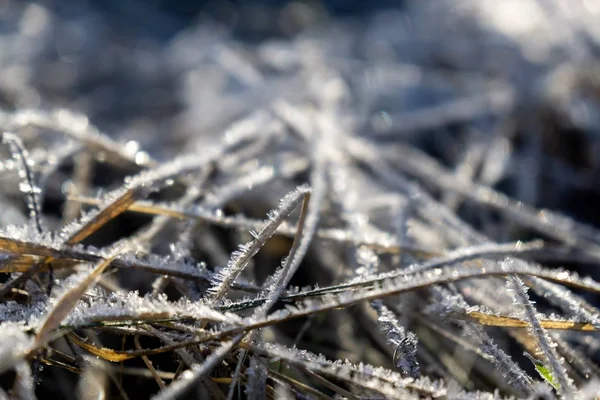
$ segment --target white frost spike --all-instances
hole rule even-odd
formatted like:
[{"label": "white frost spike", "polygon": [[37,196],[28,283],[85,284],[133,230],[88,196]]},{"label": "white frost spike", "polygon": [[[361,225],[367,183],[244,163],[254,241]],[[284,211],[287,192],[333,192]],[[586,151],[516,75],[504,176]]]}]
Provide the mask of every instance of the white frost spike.
[{"label": "white frost spike", "polygon": [[415,378],[420,376],[419,365],[416,356],[417,346],[418,340],[416,336],[413,332],[407,331],[400,325],[395,315],[380,301],[373,301],[372,305],[378,315],[378,321],[386,336],[389,343],[395,346],[394,359],[395,366],[400,369],[406,375]]}]

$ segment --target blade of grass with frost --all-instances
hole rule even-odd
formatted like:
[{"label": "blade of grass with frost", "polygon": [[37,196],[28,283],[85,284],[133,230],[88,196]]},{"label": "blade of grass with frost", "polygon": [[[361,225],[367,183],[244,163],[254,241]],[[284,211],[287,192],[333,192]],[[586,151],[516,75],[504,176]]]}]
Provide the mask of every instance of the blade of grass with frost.
[{"label": "blade of grass with frost", "polygon": [[[394,145],[394,160],[402,160],[396,164],[406,172],[440,188],[457,192],[476,202],[492,208],[519,224],[527,226],[553,238],[586,251],[600,252],[600,232],[590,226],[585,225],[563,215],[546,210],[539,210],[510,198],[502,193],[496,191],[489,187],[471,182],[464,182],[457,180],[455,175],[440,165],[438,161],[413,148],[409,148],[405,146]],[[383,153],[390,152],[386,149],[382,149]]]},{"label": "blade of grass with frost", "polygon": [[[213,272],[207,270],[203,263],[197,263],[168,256],[159,256],[155,254],[151,254],[146,257],[140,258],[138,254],[133,254],[129,253],[122,256],[114,260],[113,266],[122,269],[138,269],[161,275],[165,275],[190,280],[196,280],[208,282],[214,281],[215,277]],[[260,288],[256,285],[241,279],[239,279],[231,285],[233,289],[255,293],[260,292]],[[87,255],[84,253],[77,253],[79,259],[85,259],[89,261],[97,261],[103,257],[96,255]]]},{"label": "blade of grass with frost", "polygon": [[[132,181],[128,188],[116,190],[107,196],[106,205],[101,206],[99,211],[90,214],[78,221],[67,226],[61,231],[60,236],[64,237],[61,247],[74,245],[88,237],[124,211],[139,198],[146,196],[157,187],[147,187],[147,184],[152,183],[152,179],[144,179],[142,175]],[[43,267],[51,262],[52,258],[46,258],[43,262],[37,263],[17,278],[4,285],[0,290],[0,298],[5,297],[8,292],[13,288],[29,279],[42,269]],[[166,178],[158,173],[156,180],[165,183]]]},{"label": "blade of grass with frost", "polygon": [[[536,291],[542,296],[548,298],[551,303],[559,305],[568,314],[572,314],[578,319],[564,320],[553,318],[545,318],[539,320],[543,328],[558,330],[591,331],[596,331],[600,329],[597,325],[597,317],[593,307],[578,297],[572,292],[557,285],[535,277],[525,278],[536,283]],[[474,320],[483,325],[521,328],[530,326],[528,322],[514,316],[504,315],[488,311],[484,309],[477,309],[473,307],[468,307],[465,302],[462,309],[458,308],[453,311],[453,317],[461,318],[463,316]]]},{"label": "blade of grass with frost", "polygon": [[[288,399],[298,399],[298,397],[303,398],[303,396],[313,399],[314,398],[324,400],[332,400],[332,397],[328,396],[320,391],[291,377],[278,372],[270,368],[268,371],[270,379],[274,382],[276,390],[275,395],[277,399],[283,398]],[[288,395],[281,394],[278,389],[284,387],[289,391]]]},{"label": "blade of grass with frost", "polygon": [[[449,174],[441,174],[439,170],[434,173],[430,174],[432,176],[427,176],[432,182],[437,184],[446,189],[453,189],[444,184],[440,184],[441,180],[446,180],[439,177],[447,175]],[[536,215],[536,217],[531,217],[535,213],[531,210],[525,210],[525,214],[517,212],[514,216],[520,215],[527,220],[528,217],[530,221],[532,219],[537,223],[539,222]],[[472,236],[475,241],[481,241],[486,239],[482,237],[477,237],[478,235],[474,236],[472,230],[468,228],[462,230],[466,235],[466,237]],[[506,202],[506,197],[502,195],[502,202],[491,201],[491,204],[495,204],[498,205],[500,210],[506,207],[504,205]],[[556,237],[560,240],[564,240],[566,237],[559,237],[562,235],[557,235],[552,231],[549,236]],[[475,189],[472,188],[467,191],[469,193],[463,193],[462,191],[460,192],[464,194],[472,198],[473,198],[471,191]],[[433,161],[433,164],[429,163],[426,165],[424,165],[426,172],[429,167],[437,165]],[[509,216],[511,210],[516,208],[518,210],[520,205],[512,204],[514,207],[507,211]],[[539,230],[547,234],[547,229],[543,229],[544,227],[542,222],[542,229]],[[421,173],[422,168],[416,168],[416,172]],[[571,244],[572,240],[568,239],[565,243]],[[587,232],[587,229],[584,229],[580,226],[578,227],[582,229]],[[457,183],[453,183],[449,186],[455,185]],[[487,200],[491,199],[488,195]],[[395,154],[395,158],[397,159],[397,154]],[[483,199],[479,199],[479,201],[484,201]],[[422,179],[424,177],[421,175]],[[592,239],[593,237],[595,235],[592,235]],[[446,183],[450,181],[446,181]],[[422,164],[424,163],[419,163]],[[573,225],[568,225],[571,226]]]},{"label": "blade of grass with frost", "polygon": [[328,360],[323,356],[312,353],[306,350],[285,347],[277,344],[262,343],[258,345],[249,345],[247,349],[256,354],[266,356],[270,358],[282,360],[289,365],[307,369],[318,374],[328,376],[369,391],[375,391],[389,398],[396,399],[404,399],[406,395],[415,392],[425,396],[439,396],[445,394],[445,388],[440,384],[431,382],[426,378],[417,379],[409,378],[403,378],[400,374],[382,367],[375,367],[364,363],[356,364],[338,361],[334,362]]},{"label": "blade of grass with frost", "polygon": [[[118,189],[107,195],[105,202],[106,206],[101,205],[99,211],[83,218],[85,229],[77,229],[78,225],[74,224],[62,232],[62,235],[67,236],[66,244],[71,245],[79,242],[93,233],[107,222],[126,210],[135,201],[145,197],[152,193],[172,184],[175,178],[204,168],[220,156],[219,150],[215,150],[203,156],[193,155],[182,156],[170,162],[153,169],[146,170],[137,175],[125,179],[124,189]],[[70,234],[69,230],[76,230]]]},{"label": "blade of grass with frost", "polygon": [[[528,321],[512,316],[497,314],[492,314],[477,310],[467,310],[464,315],[469,319],[471,319],[482,325],[502,327],[521,328],[527,328],[531,325]],[[600,330],[594,326],[594,325],[586,322],[548,318],[539,318],[540,326],[546,329],[559,330],[579,331],[596,332]],[[455,318],[461,318],[458,314]]]},{"label": "blade of grass with frost", "polygon": [[[115,211],[122,212],[121,208],[116,208],[116,205],[127,204],[126,209],[133,203],[127,200],[131,198],[135,201],[172,184],[174,180],[180,178],[184,175],[201,170],[218,160],[232,148],[245,138],[243,135],[238,138],[224,145],[204,150],[203,154],[192,154],[180,156],[170,162],[155,166],[125,180],[124,189],[118,189],[106,196],[109,206],[105,208],[100,204],[100,211],[87,217],[88,232],[86,237],[79,229],[75,234],[69,235],[68,244],[79,242],[102,226],[103,217],[108,216],[112,219],[116,216],[111,214],[111,205],[115,203]],[[63,235],[67,234],[63,230]]]},{"label": "blade of grass with frost", "polygon": [[418,378],[420,374],[419,365],[416,357],[417,345],[417,338],[415,334],[411,332],[407,332],[404,327],[400,326],[394,314],[380,301],[375,301],[371,303],[378,315],[378,321],[387,338],[388,342],[395,347],[394,356],[394,363],[396,367],[401,369],[404,374],[413,378]]},{"label": "blade of grass with frost", "polygon": [[542,296],[552,304],[561,308],[564,313],[571,315],[582,321],[586,321],[593,325],[596,329],[600,329],[600,310],[588,303],[578,295],[555,284],[536,278],[530,278],[534,283],[533,289],[538,295]]},{"label": "blade of grass with frost", "polygon": [[[107,195],[103,205],[101,205],[99,210],[89,214],[79,220],[64,227],[60,233],[64,240],[60,246],[70,246],[78,243],[88,237],[124,211],[137,200],[144,197],[166,185],[170,184],[175,177],[186,172],[190,172],[203,167],[211,160],[210,156],[200,158],[192,156],[187,156],[174,160],[173,162],[162,165],[154,170],[145,171],[133,177],[126,179],[124,189],[118,189]],[[52,260],[47,259],[35,265],[15,279],[4,285],[0,290],[0,298],[4,297],[13,288],[29,279]],[[217,157],[219,152],[214,150],[212,157]]]},{"label": "blade of grass with frost", "polygon": [[[298,224],[298,230],[293,242],[292,247],[281,268],[273,274],[267,283],[265,291],[268,293],[268,300],[257,312],[268,313],[269,311],[277,301],[289,283],[307,252],[311,241],[317,229],[322,203],[324,199],[326,191],[325,171],[326,165],[323,160],[319,157],[320,151],[315,150],[316,154],[312,157],[313,167],[311,171],[310,182],[312,190],[304,199]],[[315,147],[320,141],[313,139]]]},{"label": "blade of grass with frost", "polygon": [[[283,320],[287,318],[303,316],[310,314],[310,310],[317,312],[348,306],[364,300],[372,300],[444,283],[455,282],[467,279],[490,276],[498,276],[515,274],[540,276],[545,279],[564,280],[563,272],[557,272],[537,267],[532,267],[525,265],[503,265],[492,266],[483,270],[479,267],[467,265],[459,270],[453,267],[444,267],[399,277],[382,280],[372,286],[363,287],[358,291],[341,291],[317,289],[291,294],[281,298],[286,302],[296,299],[311,299],[314,292],[323,297],[323,302],[308,301],[305,307],[301,307],[279,317]],[[252,303],[253,307],[268,301],[264,298],[241,303]],[[595,292],[600,288],[600,284],[594,282]],[[592,288],[581,280],[578,286],[582,285]],[[567,278],[568,282],[572,283],[576,278]],[[236,309],[235,302],[230,308]]]},{"label": "blade of grass with frost", "polygon": [[[303,199],[298,226],[298,230],[289,253],[284,262],[282,267],[271,276],[266,283],[265,287],[261,293],[266,296],[266,301],[255,311],[254,315],[259,316],[266,315],[277,301],[287,286],[291,277],[299,265],[302,258],[307,249],[308,243],[305,241],[310,240],[310,236],[305,240],[302,233],[308,219],[308,210],[311,194],[309,191]],[[300,252],[300,256],[296,255]]]},{"label": "blade of grass with frost", "polygon": [[338,395],[344,398],[351,400],[360,400],[360,398],[337,385],[333,383],[319,375],[307,369],[303,369],[302,372],[306,373],[311,377],[315,379],[326,387],[331,390]]},{"label": "blade of grass with frost", "polygon": [[489,360],[492,364],[503,376],[507,381],[508,384],[513,386],[523,394],[528,395],[532,393],[532,381],[528,374],[507,354],[505,353],[481,327],[475,324],[470,324],[465,328],[474,337],[479,339],[479,349],[485,354],[490,355]]},{"label": "blade of grass with frost", "polygon": [[[151,215],[162,215],[180,219],[194,219],[227,228],[236,228],[252,230],[260,230],[263,225],[262,221],[239,216],[231,217],[224,216],[199,206],[185,211],[177,209],[171,205],[159,204],[138,201],[129,207],[128,211]],[[414,255],[430,257],[441,254],[437,251],[407,245],[401,245],[391,236],[372,238],[357,237],[347,230],[331,228],[319,228],[315,233],[316,238],[340,243],[353,246],[367,246],[381,252],[400,253],[406,252]],[[297,228],[284,222],[277,229],[276,234],[292,237],[296,234]],[[100,204],[101,200],[85,197],[69,197],[69,200],[78,201],[85,204],[94,205]]]},{"label": "blade of grass with frost", "polygon": [[87,216],[84,220],[86,226],[86,230],[78,229],[70,235],[68,230],[73,230],[78,225],[74,224],[65,231],[64,229],[61,235],[68,236],[66,243],[71,244],[77,243],[90,235],[106,223],[106,221],[111,220],[128,208],[136,201],[147,196],[152,193],[172,184],[175,179],[189,173],[204,169],[213,162],[221,157],[226,148],[222,147],[207,150],[202,156],[195,154],[181,156],[170,162],[161,165],[155,168],[146,170],[134,176],[126,178],[124,188],[116,190],[106,196],[104,202],[107,206],[100,205],[100,211]]},{"label": "blade of grass with frost", "polygon": [[[142,188],[131,188],[119,194],[117,198],[110,201],[103,207],[99,211],[91,213],[85,216],[79,221],[69,224],[62,233],[66,238],[64,244],[68,246],[76,244],[90,236],[108,222],[115,218],[122,213],[137,199],[142,197],[146,194],[146,190]],[[75,232],[69,232],[73,230]]]},{"label": "blade of grass with frost", "polygon": [[221,344],[221,346],[206,358],[203,363],[193,365],[191,370],[184,372],[180,378],[172,383],[167,389],[160,392],[151,398],[155,400],[160,400],[177,399],[193,388],[193,386],[200,378],[204,377],[211,372],[234,347],[242,340],[245,335],[244,334],[240,334],[230,341]]},{"label": "blade of grass with frost", "polygon": [[[144,245],[148,247],[155,238],[165,229],[167,225],[172,219],[170,216],[164,215],[158,215],[152,222],[149,227],[134,235],[131,240]],[[188,187],[185,194],[173,203],[175,207],[184,209],[189,207],[202,193],[202,187],[209,178],[209,176],[212,172],[212,168],[203,168],[200,175],[195,181],[194,186]]]},{"label": "blade of grass with frost", "polygon": [[404,268],[399,268],[393,271],[358,277],[347,283],[336,285],[330,288],[323,288],[319,289],[325,294],[331,288],[335,288],[336,290],[345,289],[371,284],[380,283],[386,279],[410,275],[415,273],[474,260],[482,258],[487,258],[504,257],[508,255],[517,255],[531,251],[537,251],[543,248],[543,242],[537,241],[529,243],[524,243],[520,242],[503,244],[487,244],[458,249],[447,253],[443,256],[424,263],[416,263]]},{"label": "blade of grass with frost", "polygon": [[[237,387],[238,398],[242,397],[241,396],[240,386],[239,379],[241,372],[243,366],[247,357],[247,352],[245,349],[241,349],[238,353],[238,361],[236,367],[232,376],[227,397],[227,400],[232,400],[235,395]],[[251,365],[254,360],[255,356],[251,356]],[[248,373],[245,374],[248,376]]]},{"label": "blade of grass with frost", "polygon": [[4,252],[16,255],[29,255],[41,257],[50,256],[57,253],[57,250],[47,242],[39,241],[28,241],[29,232],[23,232],[20,225],[19,227],[14,227],[16,231],[11,231],[9,226],[4,230],[0,236],[0,248]]},{"label": "blade of grass with frost", "polygon": [[[378,315],[378,323],[387,339],[395,348],[393,358],[394,365],[402,370],[405,375],[416,378],[420,375],[419,367],[416,357],[417,344],[418,340],[414,333],[405,331],[391,311],[378,300],[370,304]],[[341,209],[342,217],[353,233],[357,234],[365,230],[372,230],[371,224],[365,221],[356,211],[358,194],[351,189],[352,178],[348,171],[348,159],[338,152],[334,152],[331,157],[335,157],[336,162],[332,162],[328,169],[329,183],[332,188],[332,194]],[[379,264],[379,258],[372,250],[362,247],[356,251],[355,257],[357,262],[364,274],[374,274]],[[333,127],[329,130],[337,134]]]},{"label": "blade of grass with frost", "polygon": [[37,231],[40,235],[44,230],[41,219],[40,190],[38,186],[35,182],[35,178],[31,168],[33,164],[30,159],[29,155],[20,138],[12,133],[6,132],[2,132],[2,142],[9,146],[12,157],[20,164],[19,171],[19,176],[22,180],[19,186],[22,192],[27,195],[27,203],[29,211],[29,215],[31,220],[35,225]]},{"label": "blade of grass with frost", "polygon": [[[441,268],[387,280],[376,286],[363,288],[357,292],[324,295],[323,301],[314,301],[310,300],[296,303],[295,307],[290,307],[263,318],[258,317],[256,313],[252,316],[247,318],[242,325],[223,329],[210,333],[202,332],[203,336],[199,339],[179,343],[158,349],[150,350],[140,353],[133,351],[113,352],[131,357],[136,357],[142,354],[150,355],[162,353],[176,349],[236,335],[245,332],[288,321],[294,319],[306,317],[316,313],[348,307],[362,301],[370,301],[439,284],[474,278],[482,278],[488,276],[520,274],[541,276],[547,279],[556,276],[555,272],[523,265],[509,265],[504,264],[491,266],[484,271],[480,268],[471,266],[465,266],[459,270],[451,267]],[[301,292],[287,296],[281,300],[301,299],[308,296],[310,292]],[[267,299],[251,301],[257,306],[267,301]]]},{"label": "blade of grass with frost", "polygon": [[[282,268],[274,273],[274,275],[268,279],[276,282],[281,279],[285,279],[285,274],[290,268],[290,260],[294,260],[295,257],[302,239],[302,232],[306,222],[308,204],[310,200],[311,190],[307,187],[302,197],[302,207],[300,212],[300,216],[298,224],[298,229],[290,250]],[[266,302],[254,312],[254,315],[261,317],[265,316],[279,296],[277,287],[275,288],[273,294],[270,298],[271,303],[269,301]],[[242,350],[242,356],[238,361],[236,371],[241,370],[241,364],[245,356],[245,350]],[[232,380],[231,387],[235,385],[239,376],[236,372]],[[268,282],[267,289],[263,289],[262,293],[269,294],[268,291],[271,287],[272,283]],[[252,341],[256,332],[252,332],[249,338],[243,339],[246,341]],[[300,196],[293,206],[295,208],[300,198]],[[290,203],[284,199],[281,203]],[[278,290],[283,290],[285,286],[281,286]],[[233,393],[230,389],[230,395]]]},{"label": "blade of grass with frost", "polygon": [[[557,333],[550,333],[552,340],[557,344],[557,350],[564,358],[568,360],[571,367],[582,376],[590,380],[594,380],[600,377],[600,366],[587,356],[587,349],[581,348],[576,348],[571,344],[565,340]],[[591,346],[595,346],[598,340],[593,340]]]},{"label": "blade of grass with frost", "polygon": [[[420,375],[419,366],[416,358],[417,338],[414,333],[405,331],[391,311],[380,301],[375,301],[370,304],[377,314],[379,327],[383,332],[388,342],[394,346],[393,362],[396,367],[401,369],[404,374],[414,378]],[[329,183],[332,188],[332,194],[341,209],[341,215],[351,231],[356,234],[360,232],[371,228],[370,224],[364,221],[356,211],[356,203],[359,195],[350,188],[352,180],[348,171],[347,160],[341,154],[337,154],[336,162],[332,162],[328,169]],[[371,275],[377,272],[380,259],[371,249],[361,247],[355,251],[357,266],[366,274]]]},{"label": "blade of grass with frost", "polygon": [[154,298],[149,295],[140,296],[135,292],[122,292],[114,292],[107,296],[100,297],[90,304],[83,304],[73,309],[64,323],[71,328],[76,328],[99,322],[109,325],[111,321],[135,322],[137,320],[168,320],[183,319],[206,320],[212,322],[231,325],[238,325],[242,324],[242,319],[236,314],[217,311],[204,304],[184,299],[176,301],[168,301],[164,295]]},{"label": "blade of grass with frost", "polygon": [[[527,288],[521,279],[517,275],[512,275],[511,281],[516,303],[520,305],[524,308],[525,319],[530,323],[530,333],[535,339],[543,355],[547,358],[550,371],[558,383],[559,387],[557,390],[559,396],[569,399],[574,399],[578,392],[572,381],[568,376],[566,369],[561,360],[549,335],[541,325],[537,316],[537,311],[531,302],[527,293]],[[512,260],[508,259],[502,264],[520,264],[519,260]]]},{"label": "blade of grass with frost", "polygon": [[43,323],[37,333],[36,338],[31,350],[44,346],[52,337],[56,330],[67,316],[72,310],[85,292],[89,287],[98,281],[102,273],[119,254],[120,249],[116,249],[111,256],[107,258],[94,267],[91,273],[80,283],[76,286],[68,290],[62,295],[48,315]]},{"label": "blade of grass with frost", "polygon": [[[5,132],[2,135],[2,142],[9,145],[12,157],[20,164],[19,173],[21,180],[19,186],[20,190],[27,195],[27,204],[29,211],[29,216],[30,220],[34,225],[39,236],[43,234],[44,230],[41,218],[42,217],[41,208],[41,201],[40,196],[41,190],[35,181],[35,177],[31,168],[33,165],[28,153],[19,137],[11,133]],[[48,269],[48,280],[46,292],[49,296],[51,292],[54,279],[54,271],[51,263],[47,263]],[[3,296],[0,293],[0,298]]]},{"label": "blade of grass with frost", "polygon": [[20,110],[14,113],[8,115],[9,124],[16,128],[35,127],[54,130],[63,134],[81,143],[91,152],[96,154],[99,153],[106,155],[106,160],[118,166],[130,168],[136,170],[144,166],[151,166],[155,163],[148,156],[135,158],[123,150],[123,146],[116,143],[108,136],[103,134],[95,127],[90,124],[88,118],[83,115],[78,115],[66,109],[60,109],[49,113],[31,109],[29,110]]},{"label": "blade of grass with frost", "polygon": [[[185,156],[163,165],[153,170],[147,170],[133,177],[127,178],[123,189],[117,189],[105,197],[106,199],[98,211],[88,214],[79,221],[70,224],[61,231],[60,236],[65,237],[62,246],[70,246],[78,243],[88,237],[124,211],[137,200],[146,196],[164,186],[170,185],[175,177],[202,168],[219,155],[219,151],[215,150],[205,157],[199,158],[195,156]],[[4,297],[13,287],[29,279],[51,260],[49,259],[35,265],[16,279],[3,286],[0,290],[0,298]]]},{"label": "blade of grass with frost", "polygon": [[[180,364],[180,368],[182,368],[184,364],[191,368],[200,364],[196,361],[200,359],[194,355],[183,346],[178,347],[176,342],[170,338],[168,334],[150,326],[152,325],[148,325],[143,328],[173,348],[181,360]],[[221,390],[218,387],[215,382],[205,376],[200,376],[199,379],[201,383],[212,397],[212,398],[220,400],[225,400]],[[175,380],[179,374],[177,372],[171,383],[178,382]]]},{"label": "blade of grass with frost", "polygon": [[[496,345],[486,332],[479,325],[458,320],[457,322],[462,325],[466,334],[477,340],[477,347],[488,356],[486,359],[491,362],[506,379],[508,384],[512,385],[520,391],[520,396],[531,394],[534,390],[531,379],[512,358]],[[449,289],[443,288],[438,288],[433,294],[436,302],[430,307],[436,309],[432,314],[446,320],[449,316],[453,317],[458,314],[468,313],[468,310],[474,308],[469,306],[463,297],[457,294],[453,294]]]},{"label": "blade of grass with frost", "polygon": [[[11,265],[0,265],[0,272],[23,272],[28,270],[32,264],[38,261],[40,257],[52,257],[55,268],[67,267],[82,262],[99,262],[105,258],[95,250],[89,250],[80,246],[63,249],[56,249],[31,243],[19,242],[0,238],[0,247],[5,246],[15,249],[14,253],[30,253],[34,256],[11,257],[5,261]],[[113,267],[124,269],[141,269],[151,273],[176,277],[191,280],[209,281],[213,280],[213,273],[205,268],[202,263],[197,264],[183,260],[179,260],[169,256],[160,256],[153,254],[141,259],[138,254],[124,254],[113,261]],[[260,291],[259,287],[244,280],[239,280],[231,285],[235,290],[242,290],[256,293]]]},{"label": "blade of grass with frost", "polygon": [[[533,391],[532,382],[528,375],[502,350],[497,346],[481,327],[473,324],[464,324],[463,333],[457,334],[450,332],[446,327],[442,325],[443,321],[434,320],[437,316],[435,312],[429,317],[417,316],[417,318],[425,323],[428,329],[436,332],[442,337],[448,339],[462,347],[464,349],[476,354],[483,359],[489,362],[503,374],[502,379],[506,379],[510,385],[514,385],[518,387],[522,390],[522,395]],[[474,337],[478,343],[472,342]]]},{"label": "blade of grass with frost", "polygon": [[269,219],[265,224],[261,231],[252,235],[256,238],[253,241],[241,246],[239,251],[233,253],[226,269],[220,272],[217,280],[209,290],[212,295],[212,302],[215,303],[221,299],[229,288],[231,284],[241,272],[248,262],[259,250],[263,246],[267,239],[273,235],[279,225],[301,201],[307,201],[310,195],[311,189],[307,186],[301,186],[284,197],[281,201],[278,209],[271,213]]},{"label": "blade of grass with frost", "polygon": [[[460,281],[473,278],[504,276],[512,274],[534,276],[562,284],[589,291],[593,293],[600,293],[600,283],[594,281],[589,278],[579,278],[576,274],[565,271],[555,271],[535,266],[520,265],[516,266],[492,265],[483,269],[478,266],[466,265],[459,270],[452,266],[440,267],[411,274],[401,274],[387,278],[385,273],[374,279],[369,278],[363,282],[356,280],[355,282],[323,288],[319,288],[290,294],[282,297],[282,301],[289,302],[298,299],[309,299],[322,296],[326,297],[332,295],[345,296],[344,303],[350,298],[349,304],[362,300],[373,300],[379,297],[383,297],[428,287],[433,285]],[[260,306],[268,301],[266,297],[234,303],[218,308],[225,310],[238,310]],[[384,290],[380,295],[373,297],[372,292],[381,291],[383,286]],[[349,296],[355,293],[355,297]],[[402,285],[407,285],[403,289]]]}]

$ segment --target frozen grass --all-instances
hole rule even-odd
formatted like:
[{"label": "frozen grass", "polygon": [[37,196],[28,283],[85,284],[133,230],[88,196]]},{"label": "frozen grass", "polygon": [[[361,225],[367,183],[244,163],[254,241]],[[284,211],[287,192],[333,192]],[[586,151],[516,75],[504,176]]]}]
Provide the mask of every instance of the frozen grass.
[{"label": "frozen grass", "polygon": [[[600,3],[521,0],[492,2],[464,1],[409,1],[401,8],[345,19],[327,17],[320,7],[297,3],[275,12],[284,35],[243,41],[230,26],[204,20],[167,39],[148,36],[143,26],[110,24],[110,18],[88,5],[64,9],[12,2],[1,8],[0,126],[2,130],[0,214],[0,398],[203,398],[232,399],[294,398],[403,399],[592,398],[600,387],[600,310],[600,236],[598,207],[600,162],[600,69],[597,62],[600,37],[596,22]],[[143,20],[153,25],[166,16],[137,6],[125,6],[144,13]]]}]

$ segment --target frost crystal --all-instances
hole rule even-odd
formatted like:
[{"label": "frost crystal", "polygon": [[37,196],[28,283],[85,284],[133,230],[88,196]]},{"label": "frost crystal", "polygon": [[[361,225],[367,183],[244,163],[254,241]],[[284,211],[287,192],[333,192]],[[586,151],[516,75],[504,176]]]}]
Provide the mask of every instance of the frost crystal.
[{"label": "frost crystal", "polygon": [[403,327],[399,325],[398,321],[394,314],[385,306],[381,302],[377,301],[372,303],[373,307],[378,312],[378,321],[381,325],[389,343],[395,347],[394,356],[395,365],[406,375],[414,378],[418,378],[420,374],[419,369],[419,365],[416,359],[417,346],[418,340],[416,336],[413,332],[407,332]]}]

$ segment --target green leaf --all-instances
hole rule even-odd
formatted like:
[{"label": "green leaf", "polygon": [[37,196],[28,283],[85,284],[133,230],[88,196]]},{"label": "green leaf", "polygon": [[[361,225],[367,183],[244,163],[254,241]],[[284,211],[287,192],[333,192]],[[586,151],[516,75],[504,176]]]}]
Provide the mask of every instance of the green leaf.
[{"label": "green leaf", "polygon": [[528,353],[524,351],[524,355],[529,358],[534,365],[539,375],[556,390],[559,390],[560,386],[556,381],[551,372],[542,362],[536,359]]}]

